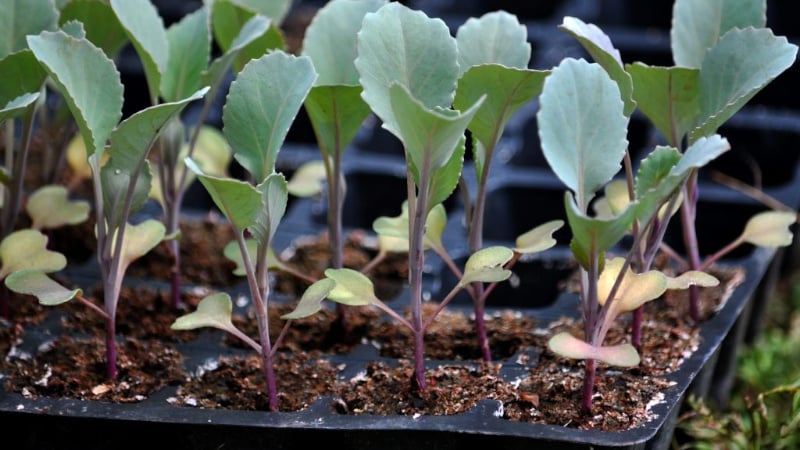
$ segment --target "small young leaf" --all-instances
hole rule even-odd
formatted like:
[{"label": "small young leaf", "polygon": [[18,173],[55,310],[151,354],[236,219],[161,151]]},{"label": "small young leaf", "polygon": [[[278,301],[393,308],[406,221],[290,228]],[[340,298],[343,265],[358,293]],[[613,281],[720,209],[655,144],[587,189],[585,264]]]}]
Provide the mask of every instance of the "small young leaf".
[{"label": "small young leaf", "polygon": [[66,288],[46,275],[46,273],[38,269],[26,269],[17,271],[11,274],[5,279],[5,283],[8,288],[16,293],[35,296],[39,301],[40,304],[47,306],[55,306],[66,302],[77,296],[82,295],[82,289],[77,289],[71,290]]},{"label": "small young leaf", "polygon": [[458,284],[463,287],[475,282],[496,282],[508,279],[512,273],[503,267],[513,256],[513,250],[500,246],[492,246],[480,250],[472,254],[468,259],[465,265],[463,276]]},{"label": "small young leaf", "polygon": [[62,254],[47,249],[48,237],[38,230],[28,229],[13,231],[0,242],[0,261],[3,265],[0,269],[0,280],[14,272],[25,269],[34,269],[44,272],[55,272],[63,269],[67,263],[66,258]]},{"label": "small young leaf", "polygon": [[686,289],[691,286],[712,287],[719,285],[719,280],[715,277],[707,273],[699,271],[687,271],[676,277],[667,277],[667,289],[673,290]]},{"label": "small young leaf", "polygon": [[230,296],[226,293],[215,293],[202,299],[198,305],[196,311],[177,318],[170,327],[174,330],[190,330],[203,327],[211,327],[223,330],[228,330],[234,327],[231,320],[232,304]]},{"label": "small young leaf", "polygon": [[573,336],[566,332],[560,332],[549,339],[548,346],[551,351],[562,356],[573,359],[595,359],[610,365],[620,367],[636,367],[640,362],[640,358],[635,348],[631,345],[626,343],[613,346],[605,346],[595,347]]},{"label": "small young leaf", "polygon": [[521,235],[516,239],[514,251],[523,254],[528,254],[539,253],[552,247],[558,243],[553,239],[552,234],[564,225],[564,220],[552,220],[536,227]]},{"label": "small young leaf", "polygon": [[153,219],[149,219],[137,225],[128,224],[125,231],[120,259],[120,271],[123,273],[132,262],[146,254],[162,241],[165,237],[166,231],[164,224],[159,220]]},{"label": "small young leaf", "polygon": [[231,223],[239,230],[243,230],[255,223],[256,218],[262,208],[261,196],[258,190],[248,182],[231,178],[225,178],[205,175],[195,162],[188,157],[184,161],[187,167],[195,173],[208,192],[215,204]]},{"label": "small young leaf", "polygon": [[288,193],[286,181],[282,173],[272,173],[261,183],[255,188],[261,193],[261,208],[256,216],[255,223],[251,225],[248,229],[261,246],[269,246],[271,240],[274,235],[285,212],[288,200]]},{"label": "small young leaf", "polygon": [[580,264],[585,268],[589,267],[592,253],[596,256],[600,255],[618,243],[630,230],[637,213],[637,204],[633,203],[619,214],[608,218],[593,218],[580,211],[571,193],[565,192],[565,206],[568,222],[573,235],[570,245],[573,253]]},{"label": "small young leaf", "polygon": [[321,303],[335,287],[336,283],[333,279],[327,278],[323,278],[310,285],[304,292],[296,307],[292,312],[282,315],[281,318],[286,320],[293,319],[299,319],[311,316],[321,309]]},{"label": "small young leaf", "polygon": [[[613,312],[609,313],[610,317],[616,317],[619,313],[633,311],[646,302],[656,299],[666,291],[668,283],[667,278],[663,273],[653,270],[642,273],[635,273],[628,268],[620,285],[616,292],[611,308]],[[607,260],[604,269],[599,277],[597,289],[598,300],[601,305],[605,304],[620,273],[624,263],[624,258],[616,257]]]},{"label": "small young leaf", "polygon": [[784,211],[767,211],[755,215],[746,224],[745,229],[740,237],[742,241],[750,243],[757,246],[772,248],[789,246],[792,242],[793,238],[793,234],[788,228],[795,223],[797,219],[796,213]]},{"label": "small young leaf", "polygon": [[[406,243],[402,244],[398,241],[389,243],[398,248],[404,248],[406,252],[409,246],[408,241],[408,202],[404,201],[401,208],[401,215],[394,217],[387,217],[383,216],[376,219],[373,223],[373,229],[379,237],[386,237],[400,239]],[[426,221],[424,241],[425,249],[429,248],[444,249],[441,239],[445,228],[447,224],[447,217],[445,207],[441,204],[436,204],[428,214]]]},{"label": "small young leaf", "polygon": [[328,294],[328,299],[338,303],[350,306],[366,306],[379,301],[374,293],[374,287],[372,281],[366,276],[355,270],[346,268],[340,269],[326,269],[324,273],[326,277],[335,281],[336,285]]},{"label": "small young leaf", "polygon": [[326,178],[326,172],[324,163],[320,160],[311,160],[301,165],[294,173],[288,182],[287,187],[289,194],[299,197],[311,197],[318,194],[322,191]]},{"label": "small young leaf", "polygon": [[[236,264],[236,266],[232,273],[237,276],[246,276],[246,272],[243,261],[242,255],[237,242],[235,240],[227,243],[223,250],[223,255],[228,259]],[[268,269],[275,269],[280,270],[285,267],[271,247],[267,249],[267,265]],[[258,248],[258,242],[254,239],[250,238],[245,240],[245,242],[252,267],[255,267]]]},{"label": "small young leaf", "polygon": [[25,208],[32,221],[31,228],[40,230],[56,228],[66,225],[73,225],[81,223],[87,220],[91,208],[88,201],[82,200],[72,201],[68,199],[68,191],[63,185],[47,185],[39,188],[29,197]]}]

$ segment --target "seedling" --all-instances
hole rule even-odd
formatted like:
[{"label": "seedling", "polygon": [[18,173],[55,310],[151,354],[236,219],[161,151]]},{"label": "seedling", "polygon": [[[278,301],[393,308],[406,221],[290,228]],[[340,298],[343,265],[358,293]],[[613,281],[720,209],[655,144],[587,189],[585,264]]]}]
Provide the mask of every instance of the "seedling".
[{"label": "seedling", "polygon": [[[214,294],[202,300],[197,311],[177,319],[173,325],[173,329],[183,330],[201,327],[216,327],[239,337],[260,354],[267,387],[269,409],[276,412],[279,407],[273,359],[277,346],[271,341],[268,316],[270,289],[269,271],[275,260],[271,247],[271,241],[285,212],[288,196],[287,184],[283,175],[275,172],[275,160],[292,123],[317,76],[310,59],[304,56],[296,57],[281,51],[275,51],[248,63],[230,87],[223,113],[224,133],[233,148],[234,156],[254,180],[261,180],[255,185],[243,180],[206,174],[192,159],[188,158],[184,162],[197,176],[216,204],[233,226],[236,244],[240,253],[239,268],[246,276],[258,323],[258,341],[254,340],[233,326],[230,317],[232,308],[229,294]],[[333,286],[329,279],[311,285],[305,295],[322,299]],[[254,238],[248,242],[244,233],[249,233]],[[284,329],[292,322],[286,321]]]}]

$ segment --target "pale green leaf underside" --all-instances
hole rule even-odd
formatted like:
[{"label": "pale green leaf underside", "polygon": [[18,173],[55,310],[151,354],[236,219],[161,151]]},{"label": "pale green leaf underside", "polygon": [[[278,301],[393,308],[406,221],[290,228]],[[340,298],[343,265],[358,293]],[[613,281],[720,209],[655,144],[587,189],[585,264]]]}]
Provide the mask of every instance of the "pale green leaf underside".
[{"label": "pale green leaf underside", "polygon": [[508,279],[511,275],[511,271],[503,267],[513,256],[514,252],[510,248],[499,246],[492,246],[480,250],[469,256],[464,268],[464,273],[458,284],[463,287],[475,282],[496,282]]},{"label": "pale green leaf underside", "polygon": [[687,271],[676,277],[667,277],[667,289],[686,289],[691,286],[712,287],[719,285],[719,280],[713,276],[707,273],[699,271]]},{"label": "pale green leaf underside", "polygon": [[514,250],[522,254],[531,254],[540,252],[548,249],[557,244],[556,240],[551,235],[565,224],[563,220],[552,220],[536,227],[528,231],[516,238]]},{"label": "pale green leaf underside", "polygon": [[15,272],[6,278],[5,283],[8,288],[16,293],[36,296],[40,304],[47,306],[55,306],[66,302],[77,296],[82,296],[82,289],[68,289],[49,277],[46,273],[36,269],[28,269]]},{"label": "pale green leaf underside", "polygon": [[75,39],[60,31],[43,33],[37,36],[29,36],[28,42],[37,59],[41,62],[66,100],[84,138],[88,156],[92,156],[96,152],[102,152],[108,138],[122,116],[123,90],[119,74],[113,62],[98,48],[85,39]]},{"label": "pale green leaf underside", "polygon": [[282,315],[281,318],[286,320],[293,319],[299,319],[311,316],[320,310],[322,302],[335,287],[336,283],[333,279],[327,278],[323,278],[310,285],[304,292],[293,311],[287,314]]},{"label": "pale green leaf underside", "polygon": [[584,212],[594,194],[619,171],[627,146],[627,118],[624,114],[618,87],[599,65],[582,60],[566,59],[546,78],[540,100],[540,107],[537,117],[542,150],[549,165],[562,182],[577,195],[579,206]]}]

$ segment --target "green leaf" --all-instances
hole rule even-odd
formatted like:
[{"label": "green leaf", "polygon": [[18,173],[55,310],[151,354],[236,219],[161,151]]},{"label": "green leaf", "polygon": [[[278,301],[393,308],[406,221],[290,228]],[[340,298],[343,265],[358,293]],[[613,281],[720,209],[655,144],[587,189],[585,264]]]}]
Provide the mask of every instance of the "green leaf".
[{"label": "green leaf", "polygon": [[137,259],[145,255],[163,241],[166,234],[166,230],[164,225],[161,221],[154,219],[149,219],[135,225],[129,223],[125,230],[120,257],[120,274],[122,275],[130,264]]},{"label": "green leaf", "polygon": [[63,25],[72,20],[77,20],[84,25],[86,32],[86,38],[102,49],[111,58],[115,57],[128,41],[125,31],[110,5],[104,0],[74,0],[69,2],[60,9],[59,25]]},{"label": "green leaf", "polygon": [[351,86],[358,85],[358,73],[355,68],[354,61],[357,55],[357,34],[361,27],[363,18],[367,13],[376,11],[382,6],[386,4],[386,0],[367,0],[356,2],[349,0],[333,0],[328,2],[317,11],[307,28],[304,35],[301,54],[310,57],[319,76],[314,86],[346,85]]},{"label": "green leaf", "polygon": [[563,220],[553,220],[535,227],[516,238],[514,251],[523,254],[529,254],[538,253],[548,249],[556,245],[557,241],[551,235],[565,224]]},{"label": "green leaf", "polygon": [[667,289],[675,290],[676,289],[686,289],[691,286],[712,287],[719,285],[719,280],[710,274],[704,272],[691,270],[693,271],[687,271],[676,277],[667,277]]},{"label": "green leaf", "polygon": [[119,74],[113,62],[98,48],[85,39],[75,39],[60,31],[43,33],[37,36],[29,36],[28,40],[31,50],[44,67],[67,103],[78,125],[86,145],[87,156],[91,157],[97,152],[101,155],[108,138],[122,116],[123,90]]},{"label": "green leaf", "polygon": [[320,310],[322,302],[336,286],[336,282],[332,279],[328,278],[323,278],[310,285],[304,292],[301,298],[298,302],[294,310],[289,313],[282,315],[281,318],[286,320],[293,319],[300,319],[311,316]]},{"label": "green leaf", "polygon": [[374,293],[374,287],[371,280],[365,275],[355,270],[346,268],[338,269],[332,269],[328,268],[324,273],[326,277],[335,281],[336,285],[328,294],[328,299],[338,303],[350,306],[366,306],[379,301]]},{"label": "green leaf", "polygon": [[634,347],[627,343],[611,346],[604,346],[596,347],[574,337],[566,332],[561,332],[553,336],[548,342],[548,347],[555,353],[562,356],[573,359],[594,359],[603,362],[612,366],[623,367],[634,367],[638,365],[640,361],[638,353]]},{"label": "green leaf", "polygon": [[749,29],[734,29],[728,32],[721,38],[716,46],[710,49],[703,60],[700,72],[700,127],[691,132],[692,138],[712,134],[763,88],[795,62],[798,46],[789,43],[785,37],[775,37],[769,29]]},{"label": "green leaf", "polygon": [[568,222],[572,231],[573,235],[570,245],[573,253],[578,261],[584,268],[588,268],[593,254],[596,258],[618,243],[627,233],[636,217],[637,210],[636,203],[632,204],[619,214],[609,218],[595,218],[589,217],[579,209],[572,194],[568,192],[565,195],[565,205]]},{"label": "green leaf", "polygon": [[38,300],[40,304],[47,306],[55,306],[66,302],[77,296],[81,296],[83,293],[81,289],[77,289],[71,290],[66,288],[46,275],[43,271],[36,269],[27,269],[25,270],[20,270],[11,274],[5,279],[5,283],[8,288],[16,293],[35,296]]},{"label": "green leaf", "polygon": [[2,124],[5,120],[22,116],[33,107],[34,107],[39,97],[39,92],[31,93],[24,94],[8,102],[0,111],[0,124]]},{"label": "green leaf", "polygon": [[545,80],[543,92],[540,97],[540,108],[537,114],[542,151],[551,168],[563,183],[576,194],[580,210],[585,211],[594,194],[619,171],[627,146],[627,130],[628,118],[624,115],[618,87],[598,64],[568,58],[562,61]]},{"label": "green leaf", "polygon": [[[459,140],[453,153],[449,161],[441,168],[434,170],[431,180],[428,203],[429,207],[443,202],[448,199],[455,189],[458,184],[461,177],[463,167],[465,150],[466,137],[462,136]],[[419,178],[417,169],[412,163],[411,168],[416,183]]]},{"label": "green leaf", "polygon": [[229,47],[223,54],[213,61],[209,68],[201,74],[200,85],[216,86],[226,76],[233,63],[239,56],[243,49],[260,37],[265,35],[270,28],[271,22],[267,18],[260,16],[254,16],[244,24],[236,35],[232,40]]},{"label": "green leaf", "polygon": [[314,130],[320,150],[326,159],[333,159],[335,151],[343,152],[352,141],[363,123],[370,113],[369,107],[361,97],[361,86],[340,86],[316,86],[312,88],[305,100],[305,108]]},{"label": "green leaf", "polygon": [[[634,188],[636,198],[644,196],[647,191],[657,188],[671,172],[681,158],[681,154],[675,147],[661,146],[657,146],[654,150],[643,159],[637,172]],[[625,191],[626,198],[628,196],[626,186]],[[618,212],[623,208],[617,208]],[[621,204],[617,203],[618,207]]]},{"label": "green leaf", "polygon": [[320,193],[324,185],[326,177],[325,164],[320,160],[311,160],[301,165],[295,172],[287,184],[287,189],[290,194],[299,197],[310,197]]},{"label": "green leaf", "polygon": [[673,147],[679,145],[681,140],[696,123],[699,112],[699,70],[681,67],[654,67],[639,62],[625,66],[633,81],[633,97],[642,113],[646,116]]},{"label": "green leaf", "polygon": [[239,230],[244,230],[254,224],[262,206],[261,199],[261,194],[255,187],[248,183],[237,179],[218,177],[204,174],[201,168],[190,157],[184,160],[187,167],[195,173],[208,192],[215,204],[231,223]]},{"label": "green leaf", "polygon": [[[241,36],[240,32],[248,22],[260,15],[254,10],[231,0],[215,0],[212,5],[211,17],[214,36],[220,48],[227,54],[234,47],[238,36]],[[279,21],[274,18],[260,14],[270,19],[268,29],[250,41],[239,50],[233,62],[234,73],[239,73],[251,59],[256,59],[261,57],[271,50],[281,50],[285,49],[285,44]],[[262,2],[263,6],[273,2]]]},{"label": "green leaf", "polygon": [[273,171],[277,155],[294,120],[316,77],[310,58],[290,55],[278,50],[255,60],[250,61],[230,87],[223,113],[224,133],[233,150],[235,159],[258,180],[262,180]]},{"label": "green leaf", "polygon": [[66,225],[76,225],[87,220],[91,208],[89,202],[84,200],[77,200],[73,201],[69,199],[66,187],[59,185],[47,185],[39,188],[29,196],[25,208],[32,221],[31,228],[40,230],[57,228]]},{"label": "green leaf", "polygon": [[232,303],[230,296],[226,293],[215,293],[202,299],[194,312],[185,315],[177,318],[170,327],[174,330],[190,330],[205,327],[212,327],[226,331],[235,328],[231,321]]},{"label": "green leaf", "polygon": [[58,13],[51,0],[6,0],[0,9],[0,30],[2,30],[2,38],[0,38],[0,58],[23,49],[27,47],[26,36],[35,35],[43,31],[51,31],[56,29],[57,25]]},{"label": "green leaf", "polygon": [[47,74],[36,59],[33,53],[29,50],[23,50],[6,56],[0,60],[0,71],[3,75],[3,81],[0,85],[0,105],[6,109],[19,108],[24,111],[23,104],[29,104],[30,97],[20,98],[24,96],[38,95],[45,81]]},{"label": "green leaf", "polygon": [[755,215],[749,219],[742,234],[739,239],[754,245],[767,248],[784,247],[791,245],[793,238],[793,233],[788,228],[796,222],[797,216],[795,212],[779,211],[766,211]]},{"label": "green leaf", "polygon": [[460,287],[465,287],[474,282],[497,282],[506,280],[512,275],[511,271],[504,268],[504,265],[511,260],[514,254],[513,250],[502,246],[493,246],[479,250],[471,255],[466,262],[463,275],[459,283]]},{"label": "green leaf", "polygon": [[[404,144],[407,155],[418,171],[424,164],[432,170],[436,170],[443,167],[449,162],[458,143],[463,137],[467,125],[475,114],[483,101],[483,97],[464,112],[443,109],[435,110],[426,108],[424,104],[413,97],[406,87],[400,84],[393,84],[390,89],[391,97],[391,107],[395,116],[398,136]],[[418,180],[423,183],[428,180]]]},{"label": "green leaf", "polygon": [[[401,210],[401,215],[394,217],[379,217],[373,223],[372,228],[378,234],[379,238],[383,237],[400,239],[405,243],[395,242],[385,242],[399,251],[408,251],[409,244],[408,241],[409,226],[408,221],[408,202],[404,200]],[[432,207],[426,219],[425,230],[425,234],[423,242],[425,248],[435,248],[441,250],[445,250],[441,240],[444,230],[447,224],[447,216],[446,211],[443,205],[440,203]]]},{"label": "green leaf", "polygon": [[240,7],[270,18],[273,21],[280,24],[289,12],[292,3],[291,0],[275,0],[266,2],[262,0],[229,0],[234,4],[238,5]]},{"label": "green leaf", "polygon": [[47,247],[48,237],[37,230],[29,229],[23,229],[12,232],[0,242],[0,261],[3,265],[0,269],[0,279],[4,279],[12,273],[21,270],[32,269],[44,272],[53,272],[61,270],[67,265],[66,258],[60,253],[48,250]]},{"label": "green leaf", "polygon": [[[635,310],[645,303],[661,296],[668,289],[668,281],[666,276],[661,272],[653,270],[641,273],[635,273],[628,267],[616,292],[608,314],[608,318],[615,318],[621,313]],[[624,263],[624,258],[616,257],[607,260],[604,268],[598,279],[598,301],[602,306],[608,301],[611,291],[619,276]]]},{"label": "green leaf", "polygon": [[565,31],[576,39],[596,62],[601,65],[618,85],[622,99],[625,105],[624,114],[629,117],[637,106],[633,98],[633,85],[631,77],[625,70],[619,51],[613,45],[609,37],[599,28],[593,24],[588,24],[575,17],[565,16],[559,28]]},{"label": "green leaf", "polygon": [[766,25],[766,0],[676,0],[673,10],[672,27],[670,33],[672,53],[676,66],[699,68],[703,62],[707,49],[715,46],[721,36],[734,27],[743,28],[750,26],[760,29]]},{"label": "green leaf", "polygon": [[442,20],[430,18],[420,11],[415,11],[398,2],[390,2],[375,12],[366,14],[358,35],[358,56],[354,62],[364,90],[362,96],[374,112],[383,122],[383,127],[397,136],[398,128],[389,89],[395,84],[402,84],[412,97],[422,102],[427,109],[436,107],[449,108],[452,104],[458,75],[457,48],[455,40]]},{"label": "green leaf", "polygon": [[201,74],[209,65],[211,40],[208,24],[208,16],[206,8],[201,8],[196,11],[185,16],[167,30],[167,37],[169,45],[169,55],[173,55],[168,59],[161,81],[160,90],[164,101],[174,101],[187,97],[201,87]]},{"label": "green leaf", "polygon": [[458,51],[459,75],[463,75],[470,67],[486,64],[496,64],[508,68],[527,69],[530,63],[531,49],[527,34],[527,27],[521,24],[516,16],[505,11],[493,11],[485,14],[479,18],[470,18],[457,29],[456,36]]},{"label": "green leaf", "polygon": [[[156,102],[159,96],[162,75],[166,72],[169,59],[169,46],[166,31],[162,20],[157,10],[150,0],[110,0],[111,6],[142,62],[150,94],[151,101]],[[186,54],[175,57],[186,58]]]},{"label": "green leaf", "polygon": [[541,93],[544,81],[549,72],[505,67],[497,64],[488,64],[469,68],[459,81],[454,101],[454,108],[461,110],[467,109],[485,95],[486,99],[468,126],[474,139],[478,140],[482,145],[473,147],[476,174],[480,181],[486,161],[493,155],[486,155],[487,149],[494,149],[500,139],[509,120],[519,108],[528,103]]},{"label": "green leaf", "polygon": [[261,195],[261,206],[256,217],[255,223],[247,228],[259,242],[261,246],[268,246],[277,229],[282,218],[285,212],[288,199],[288,192],[286,180],[282,174],[278,173],[272,173],[265,180],[256,187]]}]

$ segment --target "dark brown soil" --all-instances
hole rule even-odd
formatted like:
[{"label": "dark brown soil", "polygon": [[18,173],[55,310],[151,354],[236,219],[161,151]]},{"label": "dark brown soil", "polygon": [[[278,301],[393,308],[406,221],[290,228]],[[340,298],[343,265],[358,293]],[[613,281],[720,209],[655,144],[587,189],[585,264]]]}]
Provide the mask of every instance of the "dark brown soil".
[{"label": "dark brown soil", "polygon": [[[443,362],[425,371],[429,387],[423,393],[413,389],[410,333],[374,309],[351,308],[351,339],[342,339],[335,312],[329,309],[309,318],[295,321],[280,346],[275,366],[280,384],[280,408],[283,412],[301,409],[323,397],[338,414],[456,414],[470,409],[481,399],[496,399],[503,403],[504,417],[510,420],[556,424],[569,427],[609,430],[627,429],[648,420],[648,406],[656,402],[667,383],[662,375],[672,372],[699,344],[697,328],[687,321],[686,294],[671,294],[648,304],[645,311],[643,357],[640,367],[623,370],[598,366],[593,412],[584,415],[578,406],[582,395],[583,362],[566,359],[547,351],[546,340],[557,331],[569,330],[576,336],[583,335],[579,324],[567,317],[552,323],[540,323],[511,311],[500,311],[486,320],[496,364],[479,362],[472,318],[462,310],[447,310],[437,318],[426,339],[426,356]],[[195,367],[186,368],[190,375],[182,374],[179,353],[168,343],[190,340],[195,332],[170,331],[169,324],[186,311],[169,309],[166,294],[154,294],[144,288],[125,292],[119,304],[118,330],[124,337],[120,360],[122,377],[110,383],[104,376],[103,327],[97,315],[78,305],[66,306],[65,328],[92,335],[87,341],[63,337],[56,338],[51,349],[28,360],[11,359],[4,363],[6,389],[32,396],[59,396],[116,401],[134,401],[166,384],[179,384],[178,395],[170,401],[177,405],[254,410],[266,410],[263,375],[256,356],[221,358],[217,369],[198,372]],[[334,356],[349,353],[363,344],[382,356],[396,358],[396,365],[378,361],[366,363],[357,376],[343,377],[351,368],[332,363]],[[530,365],[528,375],[518,380],[504,380],[499,371],[503,361]],[[705,314],[712,314],[722,295],[721,289],[703,289]],[[608,345],[627,340],[629,325],[627,317],[609,332]],[[271,334],[275,339],[283,323],[279,318],[291,305],[271,305]],[[237,314],[233,321],[251,336],[255,336],[254,318]],[[714,273],[723,280],[735,279],[733,272]],[[189,305],[196,304],[200,296],[183,299]],[[232,347],[236,341],[224,339],[221,343]],[[46,378],[46,387],[36,383]],[[136,367],[137,360],[146,366]]]}]

